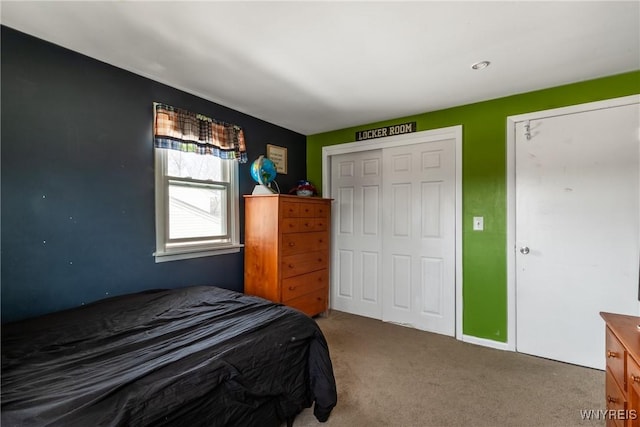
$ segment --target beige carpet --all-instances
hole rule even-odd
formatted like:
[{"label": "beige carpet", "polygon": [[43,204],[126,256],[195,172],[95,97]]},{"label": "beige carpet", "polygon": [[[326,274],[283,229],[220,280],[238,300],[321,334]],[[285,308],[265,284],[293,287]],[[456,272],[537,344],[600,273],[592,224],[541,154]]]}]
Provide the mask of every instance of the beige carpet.
[{"label": "beige carpet", "polygon": [[340,312],[332,311],[328,316],[316,318],[328,341],[338,390],[338,404],[325,424],[319,423],[308,408],[295,419],[294,427],[321,426],[405,426],[409,427],[432,426],[604,426],[603,420],[582,420],[581,410],[604,410],[604,372],[513,352],[498,350],[461,342],[453,338]]}]

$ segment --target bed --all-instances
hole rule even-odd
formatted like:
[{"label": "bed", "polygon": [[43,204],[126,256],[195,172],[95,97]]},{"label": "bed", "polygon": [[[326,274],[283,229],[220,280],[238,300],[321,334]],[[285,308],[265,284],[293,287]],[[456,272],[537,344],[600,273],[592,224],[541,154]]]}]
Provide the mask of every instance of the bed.
[{"label": "bed", "polygon": [[151,291],[109,298],[84,306],[2,326],[1,426],[177,426],[272,426],[291,425],[299,412],[312,405],[315,417],[322,422],[326,421],[337,400],[335,381],[326,340],[314,320],[293,309],[258,298],[211,286],[196,286],[180,289]]}]

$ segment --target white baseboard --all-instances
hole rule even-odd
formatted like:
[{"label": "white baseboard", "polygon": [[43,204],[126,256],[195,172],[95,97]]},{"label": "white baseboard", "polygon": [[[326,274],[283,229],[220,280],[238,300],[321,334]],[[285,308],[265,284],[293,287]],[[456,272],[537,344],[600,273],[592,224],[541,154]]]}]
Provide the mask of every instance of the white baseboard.
[{"label": "white baseboard", "polygon": [[511,346],[507,343],[500,342],[483,338],[476,337],[467,335],[462,335],[462,341],[465,342],[482,346],[487,347],[508,351],[513,351],[516,349],[511,348]]}]

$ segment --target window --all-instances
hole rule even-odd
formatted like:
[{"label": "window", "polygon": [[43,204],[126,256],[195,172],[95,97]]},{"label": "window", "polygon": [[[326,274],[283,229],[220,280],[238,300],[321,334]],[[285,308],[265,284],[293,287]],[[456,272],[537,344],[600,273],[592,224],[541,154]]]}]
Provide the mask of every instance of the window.
[{"label": "window", "polygon": [[206,116],[164,104],[154,103],[154,136],[156,196],[156,262],[199,257],[240,251],[239,228],[238,162],[245,163],[247,159],[243,130],[239,126],[215,120]]},{"label": "window", "polygon": [[238,162],[213,156],[160,148],[155,148],[156,176],[156,232],[157,246],[155,255],[157,262],[205,256],[239,251],[238,206]]}]

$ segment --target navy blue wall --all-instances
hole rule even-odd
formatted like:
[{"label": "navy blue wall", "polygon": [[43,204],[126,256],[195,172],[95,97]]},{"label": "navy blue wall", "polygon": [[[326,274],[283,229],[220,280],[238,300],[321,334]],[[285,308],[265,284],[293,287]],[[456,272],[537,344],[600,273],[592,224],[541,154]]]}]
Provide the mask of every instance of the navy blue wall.
[{"label": "navy blue wall", "polygon": [[[243,253],[160,263],[154,261],[155,239],[154,169],[152,138],[152,102],[157,101],[194,111],[244,127],[250,161],[265,152],[268,143],[288,147],[289,175],[279,175],[277,180],[284,193],[306,176],[306,141],[305,136],[26,35],[3,26],[1,30],[1,258],[1,297],[2,323],[82,304],[109,296],[154,288],[174,288],[197,284],[215,285],[239,291],[243,291]],[[249,194],[253,188],[248,163],[240,166],[240,194]],[[243,223],[244,203],[241,197],[240,218]]]}]

